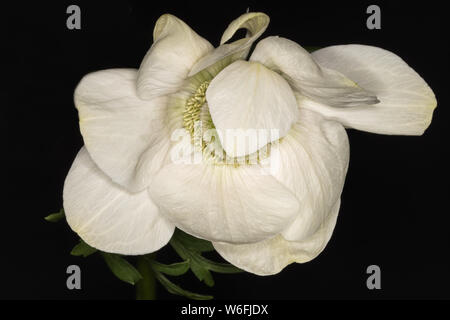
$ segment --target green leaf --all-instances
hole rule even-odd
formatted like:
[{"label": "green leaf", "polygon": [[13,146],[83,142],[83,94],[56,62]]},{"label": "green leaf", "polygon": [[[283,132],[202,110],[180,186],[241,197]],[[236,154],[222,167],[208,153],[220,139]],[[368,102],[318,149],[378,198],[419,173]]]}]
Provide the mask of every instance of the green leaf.
[{"label": "green leaf", "polygon": [[190,267],[195,276],[201,281],[203,281],[209,286],[214,286],[214,281],[210,272],[197,262],[195,258],[197,252],[191,250],[182,243],[178,237],[173,237],[170,241],[171,245],[180,257],[184,260],[190,260]]},{"label": "green leaf", "polygon": [[213,296],[194,293],[183,289],[178,286],[165,277],[162,273],[156,272],[155,271],[155,276],[160,283],[166,288],[168,292],[185,297],[196,300],[208,300],[213,299]]},{"label": "green leaf", "polygon": [[190,262],[190,266],[191,270],[198,279],[210,287],[214,286],[214,280],[210,271],[221,273],[235,273],[242,272],[239,268],[227,263],[221,263],[212,261],[202,256],[202,251],[209,251],[211,243],[204,240],[198,239],[185,233],[178,229],[174,232],[174,235],[170,241],[170,243],[179,256],[183,259]]},{"label": "green leaf", "polygon": [[80,238],[80,242],[72,249],[71,254],[72,255],[77,256],[81,256],[86,257],[96,252],[98,250],[90,246],[82,240]]},{"label": "green leaf", "polygon": [[199,263],[200,263],[206,268],[217,273],[221,273],[232,274],[236,273],[245,272],[244,271],[231,264],[227,263],[221,263],[210,260],[198,254],[197,259]]},{"label": "green leaf", "polygon": [[101,253],[106,263],[115,276],[121,280],[125,282],[129,283],[133,285],[137,283],[142,278],[141,274],[126,260],[119,255],[103,252]]},{"label": "green leaf", "polygon": [[321,49],[321,47],[315,46],[304,46],[303,48],[306,50],[310,53],[311,53],[317,50]]},{"label": "green leaf", "polygon": [[205,268],[200,264],[199,264],[195,261],[194,260],[191,264],[191,269],[194,274],[200,281],[204,281],[205,284],[210,287],[214,286],[215,283],[212,275],[209,270]]},{"label": "green leaf", "polygon": [[149,262],[153,270],[157,272],[161,272],[167,275],[175,276],[179,276],[186,273],[189,269],[190,265],[190,261],[188,260],[182,262],[170,264],[170,265],[160,263],[154,260],[148,259]]},{"label": "green leaf", "polygon": [[175,230],[174,236],[179,242],[183,243],[184,246],[190,250],[200,252],[205,252],[214,251],[214,247],[213,247],[212,243],[206,240],[200,239],[190,235],[178,229]]},{"label": "green leaf", "polygon": [[64,209],[61,209],[59,212],[51,214],[45,217],[44,219],[49,222],[57,222],[61,220],[65,217]]}]

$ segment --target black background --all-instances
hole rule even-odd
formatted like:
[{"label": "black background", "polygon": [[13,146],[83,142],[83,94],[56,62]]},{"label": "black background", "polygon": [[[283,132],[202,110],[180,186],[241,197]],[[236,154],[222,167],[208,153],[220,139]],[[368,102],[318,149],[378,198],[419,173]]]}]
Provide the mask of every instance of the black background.
[{"label": "black background", "polygon": [[[218,1],[203,2],[195,1],[173,3],[169,1],[121,2],[72,2],[48,4],[22,5],[3,13],[8,17],[8,53],[12,53],[12,75],[9,79],[8,106],[3,106],[2,126],[7,130],[7,173],[8,205],[3,210],[2,234],[5,238],[2,247],[0,298],[67,299],[134,299],[134,287],[115,279],[98,255],[86,259],[70,256],[69,252],[77,242],[77,237],[64,222],[52,225],[42,218],[61,208],[63,182],[72,162],[82,143],[76,110],[72,100],[74,87],[85,73],[101,69],[121,67],[137,67],[152,42],[153,25],[160,15],[167,12],[176,15],[216,46],[227,25],[250,7],[251,11],[263,11],[271,17],[271,23],[264,36],[277,35],[289,38],[305,46],[321,46],[356,43],[379,46],[398,54],[424,78],[436,94],[438,105],[430,128],[421,137],[385,136],[349,130],[351,158],[338,222],[332,239],[323,253],[312,262],[287,266],[279,275],[264,277],[247,274],[215,276],[216,286],[210,289],[190,275],[173,280],[188,289],[202,293],[210,293],[221,299],[385,298],[450,298],[449,223],[447,165],[448,82],[449,68],[448,34],[444,30],[447,22],[444,8],[430,2],[373,2],[381,7],[382,30],[366,29],[366,8],[371,2],[274,1],[270,3],[241,1],[237,4]],[[66,267],[71,264],[80,265],[82,272],[82,289],[70,291],[66,287]],[[382,290],[366,289],[366,267],[372,264],[380,265],[382,274]],[[66,7],[74,3],[81,7],[81,30],[67,30],[66,25]],[[169,247],[160,252],[161,261],[174,261],[176,257]],[[175,299],[160,287],[157,294],[164,299]]]}]

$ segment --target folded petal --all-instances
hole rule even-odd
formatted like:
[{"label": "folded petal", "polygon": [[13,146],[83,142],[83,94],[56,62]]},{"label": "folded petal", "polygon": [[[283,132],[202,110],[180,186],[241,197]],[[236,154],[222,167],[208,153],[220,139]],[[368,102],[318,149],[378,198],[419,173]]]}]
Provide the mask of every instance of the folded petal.
[{"label": "folded petal", "polygon": [[313,259],[321,253],[330,239],[332,235],[337,219],[340,203],[339,199],[316,232],[307,238],[300,241],[289,241],[280,235],[274,237],[257,243],[247,244],[232,244],[216,242],[213,243],[215,249],[226,260],[236,266],[246,271],[259,275],[272,275],[278,273],[286,266],[294,262],[301,263],[307,262]]},{"label": "folded petal", "polygon": [[268,37],[259,42],[251,56],[249,61],[257,61],[265,65],[271,69],[281,73],[299,93],[311,99],[331,106],[340,107],[348,107],[356,105],[370,105],[379,102],[374,94],[362,88],[339,72],[325,68],[316,63],[311,55],[298,44],[288,39],[277,37]]},{"label": "folded petal", "polygon": [[174,226],[162,216],[156,206],[149,197],[146,191],[138,193],[130,193],[111,181],[95,164],[90,158],[87,150],[83,147],[78,154],[71,168],[65,181],[63,196],[65,212],[68,224],[86,243],[93,247],[107,252],[130,255],[140,255],[156,251],[165,245],[170,239],[174,231]]},{"label": "folded petal", "polygon": [[167,130],[165,126],[166,108],[166,98],[160,98],[149,101],[142,100],[137,97],[135,84],[137,71],[132,69],[109,69],[88,74],[81,80],[75,91],[74,100],[79,113],[80,127],[86,147],[95,163],[115,182],[133,191],[143,190],[148,184],[152,174],[161,167],[169,148],[169,140]]},{"label": "folded petal", "polygon": [[296,219],[281,233],[285,239],[293,241],[301,241],[313,235],[327,218],[333,206],[340,197],[344,184],[349,161],[349,144],[346,132],[342,125],[336,122],[326,120],[319,114],[303,109],[300,114],[300,121],[293,126],[288,135],[283,138],[279,143],[272,145],[270,157],[263,160],[262,165],[269,169],[273,176],[296,195],[300,203],[299,211]]},{"label": "folded petal", "polygon": [[380,48],[362,45],[343,45],[324,48],[316,51],[312,54],[315,60],[321,65],[341,72],[354,81],[361,87],[374,93],[381,103],[370,106],[356,106],[348,108],[334,108],[329,105],[317,103],[303,99],[299,101],[302,106],[319,112],[328,118],[339,121],[348,127],[360,130],[383,134],[421,135],[430,124],[433,112],[437,104],[436,99],[433,92],[422,78],[399,57],[393,53]]},{"label": "folded petal", "polygon": [[160,17],[156,23],[153,34],[154,42],[152,46],[145,56],[140,66],[137,85],[139,96],[143,99],[150,99],[171,93],[176,92],[187,76],[193,65],[203,56],[213,49],[212,45],[206,40],[193,31],[186,23],[174,16],[169,14],[165,14]]},{"label": "folded petal", "polygon": [[268,69],[258,62],[236,61],[220,72],[211,82],[206,92],[206,96],[212,120],[219,135],[223,148],[229,156],[238,157],[253,153],[267,144],[286,135],[292,125],[298,118],[298,107],[294,94],[289,85],[279,74]]},{"label": "folded petal", "polygon": [[[225,31],[221,39],[220,46],[215,49],[200,59],[192,68],[189,75],[193,75],[198,72],[221,60],[225,59],[229,60],[230,63],[238,59],[245,59],[247,56],[251,46],[261,35],[266,29],[269,23],[270,19],[266,14],[258,12],[250,12],[242,15],[231,23]],[[237,40],[228,44],[225,43],[233,37],[237,30],[242,29],[243,28],[247,29],[247,34],[245,38]]]},{"label": "folded petal", "polygon": [[232,165],[186,164],[177,164],[173,163],[164,167],[156,175],[154,181],[149,188],[151,197],[166,216],[180,229],[197,237],[213,241],[224,241],[232,243],[241,243],[256,242],[275,235],[282,231],[295,218],[299,205],[297,199],[291,192],[274,178],[266,173],[256,165],[244,165],[236,167]]}]

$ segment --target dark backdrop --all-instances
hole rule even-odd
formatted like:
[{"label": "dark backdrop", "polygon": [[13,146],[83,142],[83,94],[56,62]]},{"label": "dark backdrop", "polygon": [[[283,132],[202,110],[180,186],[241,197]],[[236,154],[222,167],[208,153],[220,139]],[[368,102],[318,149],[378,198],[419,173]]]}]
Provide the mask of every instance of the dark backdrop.
[{"label": "dark backdrop", "polygon": [[[351,159],[338,222],[332,239],[323,253],[310,263],[290,265],[278,275],[264,278],[249,274],[215,276],[216,286],[210,290],[190,275],[177,281],[184,287],[199,292],[209,292],[220,298],[302,299],[311,298],[450,298],[449,223],[447,165],[448,82],[449,72],[448,34],[443,31],[447,22],[444,8],[430,2],[381,3],[382,30],[366,29],[366,9],[370,2],[337,2],[307,1],[260,3],[242,1],[236,5],[220,1],[202,2],[194,1],[175,3],[163,1],[100,3],[74,1],[65,3],[22,5],[3,13],[8,19],[8,38],[11,45],[5,50],[12,54],[13,76],[9,78],[8,105],[3,107],[2,125],[7,129],[7,150],[4,154],[7,164],[8,205],[3,209],[2,235],[6,237],[2,256],[0,298],[61,298],[65,299],[134,298],[133,287],[116,279],[107,269],[100,257],[80,258],[68,255],[78,238],[63,221],[54,225],[43,220],[44,216],[61,209],[64,178],[82,142],[72,98],[74,88],[84,74],[100,69],[122,67],[137,67],[152,41],[152,32],[155,21],[163,13],[172,13],[185,21],[201,35],[217,46],[225,26],[249,8],[253,11],[263,11],[271,17],[271,23],[264,36],[277,35],[289,38],[305,46],[321,46],[356,43],[379,46],[398,54],[424,78],[436,94],[438,105],[430,128],[421,137],[385,136],[349,130]],[[66,267],[71,264],[79,264],[82,271],[82,290],[66,290]],[[382,274],[382,290],[369,291],[366,287],[366,267],[372,264],[380,265]],[[66,25],[66,7],[77,3],[81,8],[81,30],[67,30]],[[160,254],[161,260],[172,261],[175,257],[167,247]],[[169,299],[174,297],[160,288],[159,297]]]}]

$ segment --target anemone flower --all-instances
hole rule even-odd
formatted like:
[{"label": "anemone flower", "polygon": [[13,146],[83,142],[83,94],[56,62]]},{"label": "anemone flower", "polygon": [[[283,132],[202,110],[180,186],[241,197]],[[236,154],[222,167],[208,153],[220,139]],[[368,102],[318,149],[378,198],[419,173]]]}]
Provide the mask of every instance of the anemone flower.
[{"label": "anemone flower", "polygon": [[[176,227],[196,237],[211,241],[220,255],[239,268],[260,275],[276,274],[290,263],[311,261],[322,251],[331,237],[338,216],[341,195],[349,162],[349,145],[345,127],[382,134],[421,135],[428,126],[437,103],[432,91],[421,77],[400,58],[391,52],[375,47],[363,45],[341,45],[328,47],[309,53],[298,44],[282,37],[268,37],[257,43],[252,54],[248,57],[252,45],[268,27],[269,17],[262,13],[246,13],[231,23],[224,33],[219,46],[215,48],[178,18],[165,13],[156,23],[153,35],[154,41],[138,69],[109,69],[88,74],[80,82],[74,94],[84,146],[78,154],[66,179],[64,189],[64,207],[69,225],[88,245],[107,252],[131,255],[140,255],[156,251],[169,242]],[[241,27],[247,30],[245,38],[228,42]]]}]

